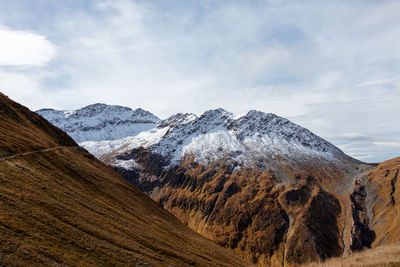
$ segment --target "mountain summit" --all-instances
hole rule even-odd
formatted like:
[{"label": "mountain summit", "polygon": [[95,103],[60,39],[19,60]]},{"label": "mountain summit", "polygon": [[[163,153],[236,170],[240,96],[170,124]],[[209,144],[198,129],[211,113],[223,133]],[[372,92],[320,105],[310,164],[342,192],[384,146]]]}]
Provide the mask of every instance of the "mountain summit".
[{"label": "mountain summit", "polygon": [[52,123],[65,131],[78,142],[89,141],[112,140],[138,134],[139,132],[151,129],[161,120],[149,112],[139,108],[134,110],[127,107],[97,103],[75,110],[65,110],[43,109],[35,111]]}]

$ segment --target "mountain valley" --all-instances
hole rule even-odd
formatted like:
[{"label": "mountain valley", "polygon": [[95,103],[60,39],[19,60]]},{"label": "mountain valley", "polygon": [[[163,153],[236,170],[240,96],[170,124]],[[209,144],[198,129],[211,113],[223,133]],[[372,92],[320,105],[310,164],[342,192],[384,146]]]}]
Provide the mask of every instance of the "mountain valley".
[{"label": "mountain valley", "polygon": [[[400,165],[399,159],[378,164],[366,164],[350,157],[333,145],[304,128],[278,116],[257,111],[249,111],[246,115],[238,116],[221,109],[207,111],[199,117],[193,114],[177,114],[158,122],[153,128],[112,140],[89,138],[80,144],[95,156],[118,172],[128,181],[144,192],[183,222],[202,235],[233,251],[247,260],[262,266],[289,266],[336,257],[367,248],[374,247],[399,241],[396,220],[389,220],[389,216],[397,216],[398,184],[397,176]],[[68,132],[69,128],[63,128],[64,122],[59,123],[48,116],[50,121]]]}]

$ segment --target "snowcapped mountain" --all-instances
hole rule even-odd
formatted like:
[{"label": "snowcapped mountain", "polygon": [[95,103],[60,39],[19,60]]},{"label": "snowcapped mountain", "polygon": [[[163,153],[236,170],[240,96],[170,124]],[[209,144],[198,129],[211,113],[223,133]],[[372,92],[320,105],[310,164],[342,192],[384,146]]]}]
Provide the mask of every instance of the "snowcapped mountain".
[{"label": "snowcapped mountain", "polygon": [[122,138],[128,136],[132,136],[155,127],[161,120],[151,113],[140,108],[133,110],[127,107],[113,105],[99,104],[93,104],[77,110],[64,110],[42,109],[35,112],[44,117],[53,124],[66,131],[76,142],[108,140],[113,140]]},{"label": "snowcapped mountain", "polygon": [[[359,242],[369,233],[353,234],[364,227],[365,218],[359,221],[351,219],[358,211],[350,209],[356,205],[348,196],[359,193],[355,187],[357,179],[365,179],[365,172],[373,168],[346,155],[338,148],[304,128],[274,114],[251,110],[247,114],[238,116],[222,109],[208,110],[198,117],[193,114],[176,114],[160,122],[152,129],[116,140],[82,142],[82,146],[118,172],[125,178],[195,230],[222,245],[230,248],[255,263],[259,262],[261,266],[287,265],[293,266],[306,260],[298,255],[319,259],[341,255],[344,247],[349,248],[350,244]],[[273,263],[275,257],[280,264]]]},{"label": "snowcapped mountain", "polygon": [[312,259],[324,260],[329,257],[340,256],[345,251],[356,250],[370,245],[371,232],[369,228],[367,198],[375,199],[373,191],[363,185],[368,179],[368,174],[375,166],[360,162],[346,155],[338,148],[304,128],[274,114],[251,110],[247,114],[239,116],[222,109],[210,110],[200,116],[179,113],[161,121],[150,113],[121,107],[97,104],[75,111],[40,110],[40,114],[69,133],[85,148],[193,229],[254,263],[258,263],[262,266],[294,266]]},{"label": "snowcapped mountain", "polygon": [[80,144],[96,156],[100,158],[112,153],[115,158],[115,164],[127,167],[130,163],[133,169],[137,165],[130,158],[124,163],[117,157],[137,148],[147,148],[151,153],[161,156],[164,162],[169,166],[179,165],[182,159],[190,157],[199,162],[207,164],[220,160],[228,160],[240,165],[259,165],[265,160],[271,160],[278,156],[282,158],[293,159],[315,158],[333,160],[348,158],[344,153],[334,146],[306,129],[293,123],[286,119],[270,113],[265,113],[253,110],[242,116],[237,116],[222,109],[209,110],[199,117],[193,114],[176,114],[161,122],[155,128],[142,132],[135,136],[131,136],[116,140],[111,140],[96,142],[84,142]]}]

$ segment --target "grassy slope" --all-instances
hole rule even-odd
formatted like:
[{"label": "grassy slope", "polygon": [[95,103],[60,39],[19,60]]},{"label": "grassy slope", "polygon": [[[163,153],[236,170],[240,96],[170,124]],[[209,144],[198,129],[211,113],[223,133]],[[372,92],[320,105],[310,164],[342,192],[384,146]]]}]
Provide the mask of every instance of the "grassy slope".
[{"label": "grassy slope", "polygon": [[40,116],[21,105],[7,98],[7,97],[0,93],[0,155],[20,153],[59,146],[77,146],[77,143],[65,133],[58,128],[54,126]]},{"label": "grassy slope", "polygon": [[388,245],[372,249],[367,250],[349,255],[344,257],[331,259],[323,263],[313,263],[306,266],[313,267],[318,267],[353,266],[382,266],[380,267],[389,266],[400,266],[400,244],[396,244]]},{"label": "grassy slope", "polygon": [[71,147],[76,144],[63,133],[24,108],[0,95],[0,134],[1,140],[0,153],[14,154],[63,145],[67,147],[9,158],[0,158],[0,263],[7,265],[65,264],[70,265],[141,265],[174,266],[194,265],[207,266],[245,266],[249,265],[226,250],[191,230],[149,198],[140,192],[113,171],[82,149]]},{"label": "grassy slope", "polygon": [[375,192],[377,197],[373,202],[371,206],[372,219],[370,223],[376,235],[376,237],[371,247],[376,247],[382,245],[389,244],[400,241],[400,173],[400,157],[380,163],[375,170],[368,174],[368,179],[371,191]]}]

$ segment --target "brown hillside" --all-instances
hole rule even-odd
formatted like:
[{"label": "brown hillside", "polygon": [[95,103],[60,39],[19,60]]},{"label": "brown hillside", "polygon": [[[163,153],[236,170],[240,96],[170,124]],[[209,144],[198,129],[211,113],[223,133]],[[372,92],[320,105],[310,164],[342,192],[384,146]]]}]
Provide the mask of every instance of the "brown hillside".
[{"label": "brown hillside", "polygon": [[113,171],[75,144],[69,137],[40,117],[0,94],[0,132],[1,138],[0,157],[0,265],[68,265],[81,266],[98,265],[165,266],[248,266],[248,264],[228,251],[191,230],[149,198],[139,191]]},{"label": "brown hillside", "polygon": [[29,109],[13,101],[0,92],[0,120],[1,124],[0,131],[0,150],[1,156],[32,151],[59,146],[77,146],[77,144],[64,132],[50,123],[39,115],[30,111]]},{"label": "brown hillside", "polygon": [[389,244],[400,241],[400,173],[400,157],[380,163],[377,168],[368,174],[368,191],[371,197],[367,198],[367,204],[369,215],[372,219],[370,223],[376,235],[374,242],[372,243],[372,247],[376,247],[385,244]]},{"label": "brown hillside", "polygon": [[396,267],[400,266],[400,244],[395,244],[387,245],[372,249],[368,249],[361,252],[357,252],[343,257],[338,258],[334,258],[322,263],[313,263],[306,266],[313,267],[334,267],[338,266],[347,267],[385,267]]}]

